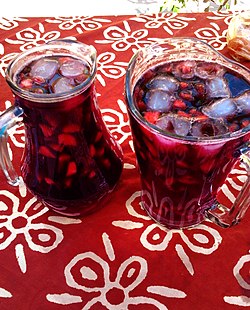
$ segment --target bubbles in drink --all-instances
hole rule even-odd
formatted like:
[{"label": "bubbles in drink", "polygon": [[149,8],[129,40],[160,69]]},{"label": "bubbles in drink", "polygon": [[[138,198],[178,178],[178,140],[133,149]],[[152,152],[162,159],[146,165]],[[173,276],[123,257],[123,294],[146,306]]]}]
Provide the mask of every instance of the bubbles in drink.
[{"label": "bubbles in drink", "polygon": [[[137,83],[134,92],[134,99],[141,114],[149,122],[170,134],[175,134],[181,136],[206,137],[212,137],[225,134],[242,128],[250,125],[250,84],[244,77],[233,71],[223,66],[216,63],[200,61],[187,60],[185,61],[174,61],[170,63],[162,64],[149,69]],[[152,115],[148,113],[155,113]]]},{"label": "bubbles in drink", "polygon": [[85,81],[90,75],[90,70],[88,64],[78,59],[71,57],[59,56],[49,56],[45,57],[35,60],[28,64],[17,74],[16,78],[16,82],[18,86],[27,91],[34,93],[49,93],[47,94],[54,93],[58,94],[70,91],[75,87],[79,85]]}]

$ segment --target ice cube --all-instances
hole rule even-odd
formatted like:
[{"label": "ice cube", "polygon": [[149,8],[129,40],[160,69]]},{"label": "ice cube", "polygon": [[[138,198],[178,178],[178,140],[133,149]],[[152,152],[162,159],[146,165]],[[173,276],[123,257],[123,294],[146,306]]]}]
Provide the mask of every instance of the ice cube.
[{"label": "ice cube", "polygon": [[236,98],[235,99],[236,104],[238,108],[239,112],[247,114],[250,114],[250,91],[249,91],[247,92],[246,92],[242,95]]},{"label": "ice cube", "polygon": [[191,132],[192,136],[197,137],[211,137],[225,134],[228,130],[224,123],[220,120],[216,119],[211,119],[207,118],[209,119],[204,119],[196,120],[192,123],[192,127]]},{"label": "ice cube", "polygon": [[237,109],[234,98],[223,98],[225,99],[218,100],[209,105],[203,107],[202,112],[206,115],[211,118],[216,118],[214,119],[221,118],[234,117],[237,113]]},{"label": "ice cube", "polygon": [[153,89],[155,90],[150,90],[145,94],[144,99],[146,105],[148,109],[152,111],[167,112],[171,109],[171,107],[173,99],[171,95],[166,92],[162,90],[157,90]]},{"label": "ice cube", "polygon": [[186,61],[182,61],[177,63],[178,64],[173,65],[173,71],[174,76],[180,79],[190,79],[194,77],[194,73],[196,65],[196,63],[195,61],[187,60]]},{"label": "ice cube", "polygon": [[200,78],[202,79],[215,78],[213,77],[223,76],[225,72],[225,71],[222,66],[218,65],[220,64],[211,63],[201,62],[202,63],[198,63],[195,69],[195,75]]},{"label": "ice cube", "polygon": [[87,69],[84,63],[79,60],[75,59],[71,59],[61,64],[60,70],[61,74],[65,77],[76,77],[83,74],[84,73],[86,73]]},{"label": "ice cube", "polygon": [[230,90],[225,79],[221,77],[215,77],[212,79],[210,79],[206,81],[206,87],[207,93],[209,98],[227,98],[231,96]]},{"label": "ice cube", "polygon": [[168,114],[163,116],[159,118],[156,122],[156,126],[157,126],[161,129],[167,132],[174,133],[181,136],[187,136],[191,128],[191,118],[181,116],[174,114],[170,113]]},{"label": "ice cube", "polygon": [[54,59],[42,58],[35,62],[31,69],[30,74],[32,77],[37,78],[37,77],[45,79],[51,79],[55,74],[59,66],[58,62]]},{"label": "ice cube", "polygon": [[72,90],[73,86],[74,87],[69,79],[65,77],[61,78],[60,78],[56,80],[52,87],[54,93],[62,93]]},{"label": "ice cube", "polygon": [[159,75],[150,80],[146,85],[148,89],[159,89],[168,92],[168,93],[172,93],[176,91],[178,87],[179,82],[174,78],[170,76],[167,76]]}]

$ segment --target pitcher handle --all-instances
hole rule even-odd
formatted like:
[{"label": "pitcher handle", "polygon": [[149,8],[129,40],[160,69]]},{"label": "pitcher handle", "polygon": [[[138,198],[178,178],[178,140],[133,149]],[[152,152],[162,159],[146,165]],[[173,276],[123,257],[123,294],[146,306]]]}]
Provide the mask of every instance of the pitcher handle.
[{"label": "pitcher handle", "polygon": [[234,203],[233,204],[230,209],[223,205],[219,203],[212,209],[206,211],[206,217],[214,222],[220,226],[225,228],[230,227],[236,224],[238,224],[245,214],[250,204],[250,152],[249,154],[250,149],[249,145],[241,149],[240,162],[245,166],[247,173],[247,179],[244,184]]},{"label": "pitcher handle", "polygon": [[8,183],[14,186],[16,186],[20,183],[20,179],[13,166],[11,161],[8,147],[7,143],[8,139],[8,130],[16,125],[18,125],[21,121],[20,117],[22,116],[23,112],[22,108],[21,108],[17,106],[12,106],[3,112],[0,116],[0,165],[6,178],[7,178]]}]

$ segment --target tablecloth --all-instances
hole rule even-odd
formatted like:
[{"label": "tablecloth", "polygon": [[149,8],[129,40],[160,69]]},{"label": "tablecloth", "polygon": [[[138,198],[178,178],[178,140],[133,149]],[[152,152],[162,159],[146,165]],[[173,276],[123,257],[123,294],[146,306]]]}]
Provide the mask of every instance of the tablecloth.
[{"label": "tablecloth", "polygon": [[[0,96],[0,110],[3,111],[13,103],[13,96],[4,78],[4,72],[9,62],[20,52],[54,39],[67,38],[94,45],[98,53],[98,67],[96,81],[99,105],[107,126],[121,146],[124,153],[124,169],[120,180],[108,203],[101,210],[83,218],[68,218],[50,211],[34,198],[23,185],[16,187],[7,184],[2,172],[0,172],[0,309],[38,310],[89,309],[176,309],[180,310],[195,309],[209,310],[214,309],[242,309],[250,306],[250,211],[240,224],[228,229],[223,229],[210,222],[206,221],[191,229],[181,230],[169,230],[158,225],[145,214],[140,205],[140,184],[124,97],[124,79],[126,68],[131,57],[138,48],[167,37],[190,36],[204,40],[229,58],[226,42],[227,27],[233,15],[229,12],[214,13],[173,13],[131,16],[100,16],[48,17],[34,18],[28,17],[0,18],[0,79],[1,83]],[[10,133],[9,145],[12,151],[14,167],[18,166],[24,145],[24,131],[21,127]],[[234,182],[222,189],[222,194],[229,203],[235,199],[235,191],[244,181],[246,177],[244,168],[240,167],[232,172],[237,175]]]}]

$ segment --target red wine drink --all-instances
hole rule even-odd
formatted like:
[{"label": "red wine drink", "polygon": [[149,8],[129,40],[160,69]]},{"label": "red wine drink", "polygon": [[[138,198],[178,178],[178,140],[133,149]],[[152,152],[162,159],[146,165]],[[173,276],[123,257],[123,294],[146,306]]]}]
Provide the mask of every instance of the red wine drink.
[{"label": "red wine drink", "polygon": [[21,164],[21,174],[26,185],[31,192],[48,207],[62,214],[70,216],[81,216],[92,212],[102,206],[102,201],[115,187],[121,174],[122,168],[122,153],[121,149],[106,127],[97,103],[94,79],[96,69],[95,58],[95,52],[93,48],[77,42],[54,41],[33,51],[21,56],[13,61],[7,72],[7,80],[15,95],[15,110],[10,111],[14,115],[21,110],[25,129],[25,147]]},{"label": "red wine drink", "polygon": [[[204,220],[206,214],[212,215],[211,209],[217,209],[217,193],[235,164],[239,159],[239,155],[248,152],[250,121],[250,75],[247,70],[228,60],[198,40],[185,38],[167,40],[138,52],[131,62],[127,73],[126,88],[126,95],[134,144],[142,185],[142,205],[152,218],[169,228],[183,228],[195,225]],[[230,214],[221,218],[213,217],[215,221],[226,227],[235,224],[238,220]]]}]

